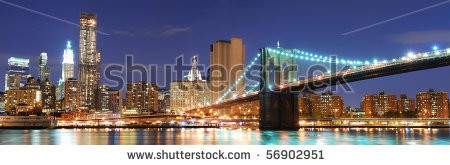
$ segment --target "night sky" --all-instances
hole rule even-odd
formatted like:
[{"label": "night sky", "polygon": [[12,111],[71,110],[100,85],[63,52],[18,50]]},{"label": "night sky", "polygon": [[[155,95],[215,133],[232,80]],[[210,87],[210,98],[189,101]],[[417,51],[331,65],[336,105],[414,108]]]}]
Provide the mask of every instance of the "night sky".
[{"label": "night sky", "polygon": [[[444,0],[363,0],[347,0],[343,1],[331,0],[300,1],[286,0],[164,0],[157,1],[93,0],[72,1],[48,0],[9,0],[9,2],[60,18],[77,24],[80,12],[92,12],[98,15],[98,30],[111,35],[98,35],[98,47],[102,52],[102,65],[113,63],[124,64],[124,55],[133,54],[136,61],[144,65],[153,64],[173,64],[177,56],[183,54],[189,57],[198,53],[200,63],[208,65],[210,44],[217,40],[233,37],[243,38],[248,61],[258,53],[258,48],[269,46],[275,47],[278,40],[283,48],[299,48],[327,55],[334,54],[346,59],[389,59],[405,55],[409,51],[429,51],[434,44],[442,48],[450,47],[450,3],[417,13],[389,22],[347,35],[341,34],[366,26],[446,1]],[[33,76],[37,76],[37,60],[40,52],[44,51],[48,53],[52,81],[56,82],[61,76],[62,55],[67,40],[73,41],[75,52],[75,62],[78,58],[78,27],[73,25],[4,4],[0,2],[0,75],[5,75],[6,60],[12,56],[31,59],[30,69]],[[362,96],[367,93],[372,94],[383,90],[388,93],[400,94],[405,93],[414,99],[417,92],[433,88],[440,91],[450,91],[450,67],[440,68],[350,83],[355,93],[344,93],[341,89],[337,92],[342,95],[346,105],[359,106]],[[5,76],[1,76],[0,87],[3,91]],[[307,66],[313,63],[303,62]]]}]

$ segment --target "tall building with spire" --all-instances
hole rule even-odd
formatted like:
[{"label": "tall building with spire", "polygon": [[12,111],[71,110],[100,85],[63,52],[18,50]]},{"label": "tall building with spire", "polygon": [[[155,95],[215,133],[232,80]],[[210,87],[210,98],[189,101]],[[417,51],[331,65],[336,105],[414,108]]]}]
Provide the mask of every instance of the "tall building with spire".
[{"label": "tall building with spire", "polygon": [[62,66],[62,80],[65,81],[70,78],[74,78],[74,54],[71,46],[71,42],[69,41],[68,40],[66,47],[66,49],[64,50]]},{"label": "tall building with spire", "polygon": [[208,87],[208,82],[202,79],[201,74],[198,69],[198,57],[194,56],[191,61],[192,67],[188,75],[184,76],[182,81],[174,81],[170,83],[170,110],[176,113],[185,113],[186,110],[205,106],[210,104],[210,91]]},{"label": "tall building with spire", "polygon": [[96,14],[88,13],[81,13],[80,18],[79,35],[78,66],[78,79],[80,83],[81,94],[80,97],[80,108],[86,110],[93,110],[95,107],[95,98],[93,97],[99,85],[100,77],[99,67],[100,65],[100,51],[98,51],[96,47],[97,39],[97,18]]},{"label": "tall building with spire", "polygon": [[38,65],[38,80],[40,80],[40,82],[44,82],[46,80],[50,80],[50,69],[47,63],[48,59],[47,54],[46,52],[42,52],[39,57]]},{"label": "tall building with spire", "polygon": [[63,98],[65,89],[64,90],[65,85],[65,81],[66,81],[70,78],[74,78],[74,55],[70,41],[68,41],[65,49],[63,55],[62,70],[62,74],[60,79],[57,84],[56,95],[57,100],[59,100]]}]

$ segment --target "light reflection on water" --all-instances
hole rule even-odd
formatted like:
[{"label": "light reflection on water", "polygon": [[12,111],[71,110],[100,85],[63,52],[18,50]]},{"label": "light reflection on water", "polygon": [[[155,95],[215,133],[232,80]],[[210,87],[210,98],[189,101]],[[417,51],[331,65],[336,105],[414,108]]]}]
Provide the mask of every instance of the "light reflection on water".
[{"label": "light reflection on water", "polygon": [[0,130],[0,144],[5,145],[23,144],[32,145],[163,145],[167,144],[186,145],[270,145],[397,145],[401,144],[412,145],[421,144],[444,145],[450,145],[450,129],[444,128],[437,129],[427,128],[414,129],[408,128],[317,128],[313,129],[307,128],[303,128],[297,131],[263,131],[252,129],[242,128],[238,129],[220,128],[188,128],[130,129],[125,128],[115,129],[89,129],[55,129],[33,130]]}]

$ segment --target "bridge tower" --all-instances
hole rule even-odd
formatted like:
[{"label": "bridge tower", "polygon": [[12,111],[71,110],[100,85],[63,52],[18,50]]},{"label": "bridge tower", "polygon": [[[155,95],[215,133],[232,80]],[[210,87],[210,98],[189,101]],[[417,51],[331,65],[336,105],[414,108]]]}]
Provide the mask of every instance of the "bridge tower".
[{"label": "bridge tower", "polygon": [[297,65],[295,56],[298,52],[298,50],[294,49],[272,48],[266,47],[260,49],[261,59],[261,80],[260,87],[261,91],[259,95],[260,99],[260,111],[259,126],[261,130],[276,129],[299,129],[298,94],[297,92],[292,93],[289,89],[283,90],[272,90],[272,88],[278,86],[291,82],[297,81]]}]

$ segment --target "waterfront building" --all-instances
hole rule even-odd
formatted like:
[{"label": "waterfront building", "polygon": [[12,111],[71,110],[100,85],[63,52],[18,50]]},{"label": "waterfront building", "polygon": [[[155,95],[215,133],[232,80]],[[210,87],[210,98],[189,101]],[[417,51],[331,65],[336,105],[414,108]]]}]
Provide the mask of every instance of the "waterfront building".
[{"label": "waterfront building", "polygon": [[50,80],[50,67],[48,65],[48,59],[47,54],[46,52],[42,52],[39,57],[38,64],[38,77],[39,83],[42,82],[44,82],[46,80]]},{"label": "waterfront building", "polygon": [[192,67],[188,75],[184,76],[183,81],[175,81],[170,83],[170,110],[179,113],[183,113],[187,110],[205,106],[210,104],[210,91],[208,87],[208,83],[202,79],[197,67],[198,63],[198,59],[195,55],[192,59]]},{"label": "waterfront building", "polygon": [[[219,99],[226,92],[228,88],[236,82],[236,81],[243,73],[245,62],[245,46],[240,38],[232,38],[228,41],[222,40],[217,41],[210,46],[210,66],[208,75],[210,82],[210,103],[216,103]],[[241,94],[244,90],[240,90],[245,88],[245,81],[241,81],[233,88],[232,88],[230,93],[222,99],[227,99],[232,97],[232,96]]]},{"label": "waterfront building", "polygon": [[399,99],[397,101],[397,106],[396,110],[401,112],[410,111],[415,111],[415,100],[411,98],[407,98],[406,94],[401,94]]},{"label": "waterfront building", "polygon": [[8,58],[8,63],[6,67],[5,82],[5,91],[9,90],[10,89],[18,89],[26,84],[27,80],[27,78],[31,76],[29,73],[29,59],[13,57]]},{"label": "waterfront building", "polygon": [[42,92],[42,112],[48,114],[52,112],[55,112],[56,108],[56,97],[55,93],[56,87],[47,79],[41,83],[41,87],[40,88]]},{"label": "waterfront building", "polygon": [[158,110],[158,87],[155,83],[151,83],[147,84],[146,81],[138,81],[140,82],[132,83],[128,83],[127,85],[126,98],[126,108],[124,112],[122,113],[125,115],[138,115],[136,114],[142,115],[156,113]]},{"label": "waterfront building", "polygon": [[79,110],[80,104],[80,92],[81,94],[80,88],[80,84],[78,80],[74,78],[70,78],[66,80],[64,90],[65,88],[64,97],[64,104],[63,109],[68,112],[73,112]]},{"label": "waterfront building", "polygon": [[309,115],[313,117],[339,117],[343,114],[344,110],[344,102],[339,95],[335,95],[330,91],[323,93],[319,95],[312,93],[305,94],[304,96],[299,98],[299,111],[301,116],[305,116]]},{"label": "waterfront building", "polygon": [[361,103],[362,108],[365,112],[365,114],[369,117],[379,117],[383,116],[386,112],[391,111],[397,111],[397,102],[396,95],[394,94],[386,94],[383,92],[379,92],[381,93],[371,95],[369,94],[365,95]]},{"label": "waterfront building", "polygon": [[74,112],[70,112],[62,113],[60,118],[57,120],[86,120],[87,118],[87,113],[82,111],[72,111]]},{"label": "waterfront building", "polygon": [[96,93],[98,95],[96,96],[97,100],[96,99],[97,107],[96,105],[97,112],[102,113],[108,113],[117,114],[121,112],[122,106],[122,92],[119,90],[114,90],[109,87],[105,85],[100,85]]},{"label": "waterfront building", "polygon": [[420,92],[416,94],[417,107],[419,118],[449,118],[448,92],[437,91],[432,90],[434,89],[429,89],[431,90],[424,92]]},{"label": "waterfront building", "polygon": [[5,102],[5,109],[7,113],[12,114],[19,114],[17,113],[24,112],[29,113],[32,111],[41,111],[42,107],[42,93],[40,90],[32,89],[21,88],[19,89],[15,89],[7,90],[6,93],[7,96]]},{"label": "waterfront building", "polygon": [[88,13],[81,13],[80,17],[79,32],[78,67],[78,76],[80,88],[80,109],[91,110],[95,108],[95,97],[93,97],[99,85],[100,77],[99,67],[101,58],[100,51],[97,50],[97,18],[96,14]]}]

